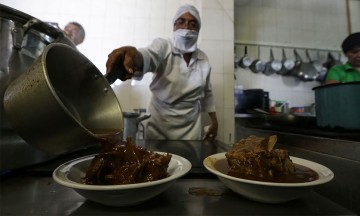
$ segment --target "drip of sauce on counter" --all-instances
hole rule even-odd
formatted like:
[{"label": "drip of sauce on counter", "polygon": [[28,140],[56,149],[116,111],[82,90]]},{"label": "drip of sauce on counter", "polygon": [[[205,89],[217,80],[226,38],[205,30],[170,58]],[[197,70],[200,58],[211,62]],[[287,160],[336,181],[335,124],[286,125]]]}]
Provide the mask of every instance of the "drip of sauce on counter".
[{"label": "drip of sauce on counter", "polygon": [[[241,176],[241,178],[251,180],[267,182],[286,183],[299,183],[310,182],[315,180],[319,178],[318,174],[313,170],[307,167],[297,164],[295,164],[295,173],[290,175],[283,175],[273,176],[273,178],[268,177],[264,178],[256,176]],[[223,159],[216,161],[214,164],[214,168],[218,171],[224,174],[228,175],[229,165],[228,167],[227,159]],[[239,176],[235,176],[233,177],[237,177]]]}]

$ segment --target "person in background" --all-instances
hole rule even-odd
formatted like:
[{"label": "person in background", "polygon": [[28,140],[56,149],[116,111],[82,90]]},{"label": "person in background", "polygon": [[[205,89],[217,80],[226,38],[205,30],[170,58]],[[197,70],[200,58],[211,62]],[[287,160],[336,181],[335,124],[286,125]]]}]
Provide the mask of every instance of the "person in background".
[{"label": "person in background", "polygon": [[84,41],[85,37],[85,31],[83,27],[80,23],[76,22],[69,22],[64,28],[64,33],[73,41],[76,46],[80,44]]},{"label": "person in background", "polygon": [[358,33],[353,33],[346,37],[342,43],[342,49],[344,53],[348,60],[345,64],[339,66],[335,66],[330,69],[327,74],[325,82],[326,84],[339,83],[339,82],[343,83],[347,82],[360,81],[360,32],[356,32]]},{"label": "person in background", "polygon": [[[107,73],[113,73],[121,67],[125,70],[124,74],[117,77],[123,81],[132,78],[137,79],[141,79],[145,72],[153,72],[153,77],[150,87],[152,94],[148,108],[148,111],[151,115],[148,121],[146,129],[145,139],[168,140],[213,140],[217,137],[218,123],[216,113],[212,88],[210,81],[211,66],[205,53],[197,48],[197,43],[201,22],[198,10],[193,6],[187,4],[179,7],[173,19],[173,41],[160,38],[155,39],[148,47],[137,49],[135,47],[127,46],[116,49],[109,55],[106,65],[107,69]],[[211,124],[207,126],[207,130],[203,134],[203,127],[201,123],[201,111],[209,113]]]}]

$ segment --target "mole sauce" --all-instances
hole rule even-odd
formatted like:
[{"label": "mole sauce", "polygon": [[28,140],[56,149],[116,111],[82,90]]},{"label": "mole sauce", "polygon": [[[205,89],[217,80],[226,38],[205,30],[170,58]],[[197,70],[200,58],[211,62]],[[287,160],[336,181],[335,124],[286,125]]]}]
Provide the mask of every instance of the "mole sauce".
[{"label": "mole sauce", "polygon": [[[256,176],[232,176],[235,177],[251,180],[268,182],[285,183],[299,183],[310,182],[315,180],[319,178],[318,174],[313,170],[307,167],[297,164],[295,164],[295,173],[290,175],[283,175],[285,174],[271,177],[273,178],[268,177],[264,178]],[[220,172],[228,175],[228,171],[229,167],[227,161],[227,159],[223,159],[216,161],[214,164],[214,168],[218,171]]]}]

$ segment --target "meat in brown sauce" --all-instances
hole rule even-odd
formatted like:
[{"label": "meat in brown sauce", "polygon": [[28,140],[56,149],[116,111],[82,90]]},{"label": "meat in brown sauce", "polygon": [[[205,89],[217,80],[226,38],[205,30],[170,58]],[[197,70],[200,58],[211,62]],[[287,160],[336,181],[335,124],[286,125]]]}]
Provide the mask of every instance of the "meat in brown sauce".
[{"label": "meat in brown sauce", "polygon": [[244,178],[252,180],[269,181],[277,181],[276,178],[282,176],[294,175],[295,171],[295,165],[290,159],[288,151],[283,149],[273,149],[277,139],[276,135],[265,138],[253,136],[241,140],[232,147],[226,154],[229,167],[228,174],[235,177]]},{"label": "meat in brown sauce", "polygon": [[132,143],[131,138],[125,140],[108,137],[110,138],[101,138],[102,151],[96,155],[87,169],[86,174],[82,179],[82,183],[93,185],[117,185],[138,183],[154,181],[165,178],[169,176],[167,169],[172,156],[169,154],[162,155],[145,149]]}]

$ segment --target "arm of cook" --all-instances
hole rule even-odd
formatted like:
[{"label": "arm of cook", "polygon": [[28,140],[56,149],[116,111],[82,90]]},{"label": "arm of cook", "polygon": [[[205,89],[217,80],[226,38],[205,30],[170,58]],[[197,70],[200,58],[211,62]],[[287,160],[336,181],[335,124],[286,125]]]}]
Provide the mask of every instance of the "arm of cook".
[{"label": "arm of cook", "polygon": [[[106,65],[107,69],[107,73],[109,73],[116,70],[118,66],[122,63],[127,73],[124,77],[119,77],[122,81],[133,78],[140,80],[145,73],[150,71],[155,72],[158,67],[163,60],[165,56],[171,53],[171,46],[167,43],[165,39],[157,38],[146,48],[135,49],[137,48],[131,46],[127,46],[116,49],[108,55],[108,59]],[[136,73],[134,76],[134,71]]]}]

